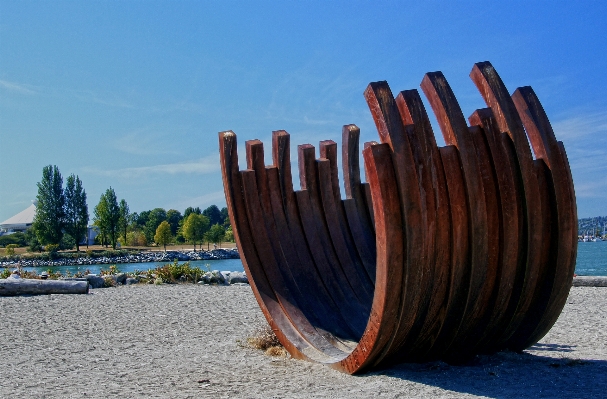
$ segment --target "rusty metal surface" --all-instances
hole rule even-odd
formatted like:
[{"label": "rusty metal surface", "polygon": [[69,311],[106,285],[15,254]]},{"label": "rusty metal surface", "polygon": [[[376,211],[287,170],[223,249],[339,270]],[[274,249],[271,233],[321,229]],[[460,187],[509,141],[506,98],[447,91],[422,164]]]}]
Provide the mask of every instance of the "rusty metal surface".
[{"label": "rusty metal surface", "polygon": [[360,130],[354,125],[343,126],[341,156],[345,198],[341,198],[337,143],[330,140],[319,142],[319,154],[311,144],[298,145],[298,165],[301,188],[295,191],[292,183],[289,133],[282,131],[272,132],[272,165],[264,165],[264,146],[258,139],[246,142],[247,170],[239,171],[234,132],[219,133],[221,163],[227,206],[237,245],[259,306],[277,336],[293,357],[319,362],[351,374],[399,362],[436,360],[463,361],[477,354],[509,349],[519,351],[537,342],[549,331],[562,310],[572,283],[577,248],[575,191],[564,146],[557,140],[541,104],[531,87],[518,88],[511,96],[490,62],[475,63],[470,76],[487,105],[466,119],[445,77],[439,71],[426,74],[421,84],[447,145],[439,148],[426,110],[417,90],[401,91],[395,99],[386,81],[370,83],[364,94],[379,135],[379,142],[366,142],[362,151],[367,182],[360,181]]}]

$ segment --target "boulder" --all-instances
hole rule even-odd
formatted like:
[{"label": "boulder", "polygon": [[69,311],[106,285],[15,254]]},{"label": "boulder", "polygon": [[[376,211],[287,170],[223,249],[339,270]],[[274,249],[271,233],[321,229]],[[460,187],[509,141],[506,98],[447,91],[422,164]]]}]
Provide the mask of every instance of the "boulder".
[{"label": "boulder", "polygon": [[225,276],[222,275],[219,271],[215,270],[211,272],[207,272],[202,276],[201,281],[206,284],[225,284],[226,282]]},{"label": "boulder", "polygon": [[125,285],[127,279],[127,275],[124,273],[120,273],[115,276],[116,277],[115,280],[117,284]]},{"label": "boulder", "polygon": [[228,280],[229,284],[243,283],[248,284],[248,279],[246,275],[244,273],[240,272],[230,272]]},{"label": "boulder", "polygon": [[139,281],[135,278],[129,277],[125,279],[125,285],[131,285],[139,283],[137,282]]},{"label": "boulder", "polygon": [[103,278],[93,274],[90,274],[85,276],[86,279],[93,289],[102,288],[104,287],[104,280]]}]

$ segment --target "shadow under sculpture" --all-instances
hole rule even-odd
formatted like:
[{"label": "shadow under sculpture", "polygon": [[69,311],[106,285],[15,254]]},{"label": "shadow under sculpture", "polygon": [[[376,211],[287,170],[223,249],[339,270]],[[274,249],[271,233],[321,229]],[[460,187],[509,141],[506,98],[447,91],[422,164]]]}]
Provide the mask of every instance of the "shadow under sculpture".
[{"label": "shadow under sculpture", "polygon": [[320,158],[311,144],[297,146],[301,190],[293,190],[289,133],[273,131],[272,148],[273,165],[265,166],[263,144],[258,140],[246,141],[247,170],[238,170],[236,135],[230,131],[219,133],[220,155],[226,201],[236,241],[257,302],[281,342],[293,357],[321,363],[347,373],[355,373],[400,362],[443,360],[456,362],[506,349],[520,351],[536,343],[548,332],[562,311],[572,283],[577,249],[577,218],[574,187],[563,143],[557,141],[543,108],[530,86],[519,88],[511,96],[489,61],[475,64],[470,75],[488,106],[475,112],[466,120],[449,85],[441,72],[427,73],[420,85],[437,118],[446,146],[439,148],[418,90],[401,91],[395,99],[386,81],[371,83],[364,93],[381,140],[364,144],[363,156],[367,183],[361,183],[359,165],[359,129],[354,125],[344,126],[342,134],[342,162],[346,199],[341,198],[338,176],[336,142],[320,141]]}]

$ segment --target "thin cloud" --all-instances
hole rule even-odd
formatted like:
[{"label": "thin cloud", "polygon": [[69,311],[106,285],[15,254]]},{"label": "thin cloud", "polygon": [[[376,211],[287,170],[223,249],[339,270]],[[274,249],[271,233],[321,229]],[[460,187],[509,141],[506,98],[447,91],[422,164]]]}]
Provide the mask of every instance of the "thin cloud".
[{"label": "thin cloud", "polygon": [[[134,131],[117,138],[113,143],[114,148],[118,150],[129,154],[140,155],[170,154],[175,152],[167,150],[165,146],[159,144],[161,135],[147,131],[147,129],[139,129],[141,130]],[[163,137],[167,137],[164,133]]]},{"label": "thin cloud", "polygon": [[218,155],[212,155],[196,161],[186,162],[182,163],[164,164],[149,166],[106,170],[87,168],[87,172],[101,176],[124,178],[137,178],[152,175],[166,174],[170,175],[181,174],[196,174],[200,175],[212,173],[219,171],[219,162]]},{"label": "thin cloud", "polygon": [[607,178],[603,178],[598,180],[590,181],[577,184],[574,184],[576,198],[602,198],[606,196],[605,194],[607,190]]},{"label": "thin cloud", "polygon": [[24,85],[16,83],[3,80],[0,80],[0,87],[4,88],[4,89],[22,94],[33,95],[31,94],[36,94],[36,91],[32,90]]},{"label": "thin cloud", "polygon": [[575,139],[586,136],[595,134],[601,132],[607,132],[607,110],[588,114],[579,115],[561,120],[552,124],[553,128],[558,139],[563,141],[571,139]]}]

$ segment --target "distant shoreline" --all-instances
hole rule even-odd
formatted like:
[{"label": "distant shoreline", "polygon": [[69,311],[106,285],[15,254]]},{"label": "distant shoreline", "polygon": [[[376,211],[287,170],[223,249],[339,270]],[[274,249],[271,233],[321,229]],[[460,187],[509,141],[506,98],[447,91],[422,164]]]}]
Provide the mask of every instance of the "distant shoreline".
[{"label": "distant shoreline", "polygon": [[85,252],[79,257],[58,257],[54,259],[21,258],[0,262],[0,267],[8,268],[17,267],[45,267],[68,266],[82,266],[98,264],[117,264],[140,263],[163,262],[172,262],[176,260],[182,262],[200,260],[240,259],[240,254],[236,248],[226,249],[222,248],[217,249],[194,251],[179,250],[153,251],[147,250],[136,252],[124,253],[121,251],[115,256],[87,256]]}]

